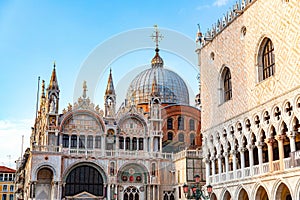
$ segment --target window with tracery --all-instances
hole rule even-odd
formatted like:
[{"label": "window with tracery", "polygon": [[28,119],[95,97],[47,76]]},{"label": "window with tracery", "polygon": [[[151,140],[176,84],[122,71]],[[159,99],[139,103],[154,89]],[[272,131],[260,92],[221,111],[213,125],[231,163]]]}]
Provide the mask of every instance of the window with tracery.
[{"label": "window with tracery", "polygon": [[224,94],[224,102],[228,101],[228,100],[232,99],[232,91],[231,78],[231,74],[229,68],[226,67],[224,70],[224,78],[223,82]]},{"label": "window with tracery", "polygon": [[268,39],[264,47],[263,54],[263,79],[265,79],[273,75],[274,73],[275,60],[274,53],[274,48],[271,40],[269,39]]},{"label": "window with tracery", "polygon": [[265,38],[262,42],[259,49],[258,56],[258,80],[261,81],[266,79],[274,75],[275,71],[275,60],[274,47],[272,42],[271,39],[267,38]]}]

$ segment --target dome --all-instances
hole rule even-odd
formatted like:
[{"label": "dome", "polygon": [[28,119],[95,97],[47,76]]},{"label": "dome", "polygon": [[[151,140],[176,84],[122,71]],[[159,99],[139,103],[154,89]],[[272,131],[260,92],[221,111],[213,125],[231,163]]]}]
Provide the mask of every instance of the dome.
[{"label": "dome", "polygon": [[176,73],[170,70],[163,68],[163,62],[162,58],[158,54],[159,49],[156,49],[156,56],[152,59],[151,64],[152,67],[143,71],[134,78],[129,87],[127,93],[126,98],[129,102],[133,101],[135,105],[139,104],[148,103],[153,95],[160,97],[162,103],[169,104],[184,104],[189,105],[189,95],[187,87],[185,83],[181,77]]}]

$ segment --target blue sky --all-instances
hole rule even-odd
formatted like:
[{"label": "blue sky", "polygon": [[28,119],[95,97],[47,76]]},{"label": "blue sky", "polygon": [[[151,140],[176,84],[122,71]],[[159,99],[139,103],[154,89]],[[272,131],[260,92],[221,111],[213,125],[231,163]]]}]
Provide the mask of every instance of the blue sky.
[{"label": "blue sky", "polygon": [[[21,153],[21,136],[25,134],[25,148],[29,145],[30,128],[34,123],[37,82],[38,75],[45,80],[47,85],[52,71],[53,61],[56,61],[58,77],[61,93],[60,111],[66,107],[68,102],[72,102],[75,82],[84,62],[97,46],[108,40],[113,40],[115,36],[130,30],[148,28],[156,24],[163,29],[173,30],[195,41],[197,26],[200,22],[202,31],[206,31],[213,24],[234,4],[234,0],[190,0],[186,1],[172,0],[161,1],[157,0],[151,1],[123,1],[119,0],[105,1],[90,1],[77,0],[73,1],[47,0],[10,1],[2,0],[0,4],[0,51],[1,57],[0,62],[1,70],[0,77],[1,91],[0,96],[1,100],[0,109],[0,165],[6,165],[14,167],[13,163]],[[119,57],[108,66],[112,68],[115,85],[122,79],[127,79],[124,74],[129,73],[135,68],[149,64],[154,54],[153,50],[143,49]],[[181,58],[166,51],[161,51],[165,64],[184,77],[191,77],[189,83],[193,91],[197,92],[197,84],[195,67],[185,61]],[[107,73],[99,81],[95,96],[95,103],[102,107],[103,89],[107,79]],[[190,52],[196,64],[197,59],[195,51]],[[149,35],[145,35],[145,40],[150,40]],[[117,45],[126,45],[126,41]],[[167,38],[168,34],[163,36]]]}]

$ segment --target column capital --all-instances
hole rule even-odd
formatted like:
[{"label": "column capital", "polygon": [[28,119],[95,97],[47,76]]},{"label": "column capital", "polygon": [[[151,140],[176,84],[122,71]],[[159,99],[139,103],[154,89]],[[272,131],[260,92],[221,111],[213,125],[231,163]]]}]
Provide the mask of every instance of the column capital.
[{"label": "column capital", "polygon": [[276,135],[275,138],[277,141],[283,141],[286,136],[284,135]]},{"label": "column capital", "polygon": [[230,154],[235,155],[237,154],[237,151],[236,150],[232,150],[231,149]]},{"label": "column capital", "polygon": [[297,133],[296,131],[290,131],[288,135],[289,138],[295,138],[295,137]]},{"label": "column capital", "polygon": [[272,145],[274,141],[274,139],[272,138],[267,138],[263,141],[268,145]]},{"label": "column capital", "polygon": [[245,147],[240,147],[238,150],[243,153],[247,150],[246,149]]},{"label": "column capital", "polygon": [[249,144],[248,143],[247,147],[249,151],[254,149],[255,147],[255,145]]},{"label": "column capital", "polygon": [[226,157],[230,154],[226,151],[224,153],[223,151],[223,156]]},{"label": "column capital", "polygon": [[258,140],[255,144],[258,148],[262,148],[263,144],[263,142],[259,141]]},{"label": "column capital", "polygon": [[223,155],[221,153],[217,155],[218,160],[219,159],[222,159]]}]

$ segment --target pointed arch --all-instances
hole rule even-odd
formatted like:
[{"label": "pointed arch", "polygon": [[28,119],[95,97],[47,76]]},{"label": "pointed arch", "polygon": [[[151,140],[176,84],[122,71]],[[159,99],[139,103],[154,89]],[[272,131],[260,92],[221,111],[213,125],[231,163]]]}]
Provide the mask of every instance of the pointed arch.
[{"label": "pointed arch", "polygon": [[284,183],[280,181],[282,180],[277,180],[273,187],[272,192],[275,196],[275,199],[288,200],[292,199],[291,198],[291,189]]},{"label": "pointed arch", "polygon": [[267,191],[261,184],[256,190],[254,198],[254,200],[268,200],[270,199]]}]

